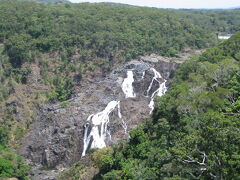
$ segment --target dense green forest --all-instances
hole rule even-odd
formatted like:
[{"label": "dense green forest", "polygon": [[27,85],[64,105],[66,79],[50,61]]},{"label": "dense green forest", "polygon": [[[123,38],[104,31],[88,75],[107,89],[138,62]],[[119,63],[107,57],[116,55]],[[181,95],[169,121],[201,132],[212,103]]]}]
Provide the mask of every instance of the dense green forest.
[{"label": "dense green forest", "polygon": [[[139,56],[154,53],[164,56],[173,56],[188,49],[203,49],[218,44],[215,32],[226,33],[234,33],[240,30],[240,10],[218,10],[214,11],[198,10],[173,10],[137,7],[104,3],[100,4],[73,4],[69,3],[51,4],[35,2],[23,2],[11,0],[0,0],[0,177],[16,177],[20,179],[26,179],[29,168],[23,161],[12,149],[17,146],[17,140],[25,134],[34,117],[36,109],[40,108],[43,103],[67,100],[74,94],[82,78],[93,72],[103,74],[110,71],[112,67],[116,66]],[[239,73],[234,74],[239,68],[238,60],[240,55],[237,42],[240,38],[236,35],[233,39],[205,52],[200,58],[184,64],[176,77],[172,88],[167,95],[159,100],[158,107],[152,120],[141,128],[132,132],[130,142],[119,147],[119,152],[108,156],[110,163],[103,164],[101,174],[103,178],[112,177],[118,172],[123,179],[133,178],[138,179],[135,175],[158,177],[170,177],[176,175],[187,178],[200,175],[207,178],[212,175],[224,177],[232,171],[232,179],[237,177],[235,172],[239,169],[237,149],[237,133],[239,106],[238,94],[239,90]],[[212,138],[217,138],[221,135],[225,140],[220,143],[229,150],[223,149],[219,156],[208,154],[209,150],[202,146],[214,147],[215,143],[219,143],[219,139],[213,142],[205,142],[203,136],[215,131]],[[13,106],[8,101],[17,95],[23,105],[26,119],[24,123],[16,121],[17,106]],[[198,163],[203,156],[203,151],[207,156],[206,171],[199,170]],[[36,69],[40,71],[36,81],[30,81]],[[222,161],[225,168],[221,172],[217,165],[218,159]],[[228,127],[232,130],[221,129],[214,131],[216,127]],[[232,146],[227,146],[229,138],[233,141]],[[183,161],[195,161],[195,163],[179,163]],[[228,161],[230,154],[233,162]],[[197,147],[194,142],[201,142]],[[39,87],[46,90],[38,91]],[[204,127],[210,127],[209,132]],[[214,121],[215,117],[219,121]],[[193,142],[188,144],[183,142]],[[234,150],[235,154],[231,154]],[[183,154],[187,152],[191,154]]]},{"label": "dense green forest", "polygon": [[199,57],[188,61],[179,68],[173,82],[172,86],[169,90],[166,95],[157,99],[157,106],[152,117],[148,122],[137,129],[130,132],[131,137],[129,143],[122,143],[113,148],[115,150],[99,151],[97,159],[96,154],[92,156],[101,170],[97,179],[204,179],[240,179],[240,132],[239,134],[240,123],[240,32],[229,40],[216,47],[208,49]]},{"label": "dense green forest", "polygon": [[[227,11],[179,10],[162,10],[151,8],[144,8],[110,4],[44,4],[40,3],[8,1],[2,0],[0,6],[1,8],[0,13],[1,17],[0,22],[0,40],[3,50],[2,57],[4,63],[1,77],[11,77],[11,81],[7,82],[8,88],[0,91],[0,100],[6,98],[11,92],[12,87],[15,81],[22,83],[26,82],[27,77],[31,70],[26,66],[21,66],[29,62],[39,62],[41,70],[41,74],[43,83],[51,86],[52,92],[48,94],[48,100],[64,100],[70,97],[72,93],[73,80],[68,82],[59,80],[58,77],[64,77],[61,79],[72,79],[73,75],[80,77],[87,71],[92,71],[99,69],[104,72],[109,71],[111,66],[135,58],[140,55],[154,53],[166,56],[174,56],[175,54],[188,48],[204,48],[216,43],[216,39],[213,34],[217,31],[225,33],[233,33],[239,30],[240,24],[240,10]],[[50,69],[49,64],[53,64],[46,55],[53,55],[58,68]],[[54,77],[49,77],[52,72],[57,75]],[[65,92],[64,89],[69,89],[69,92]],[[77,58],[73,58],[75,54]]]},{"label": "dense green forest", "polygon": [[[175,54],[188,48],[205,48],[216,43],[215,32],[226,33],[233,33],[239,31],[240,23],[240,10],[173,10],[162,10],[151,8],[144,8],[110,4],[62,4],[54,5],[38,3],[9,1],[2,0],[0,6],[1,8],[0,13],[1,17],[0,22],[0,50],[3,50],[2,57],[2,81],[6,76],[11,77],[11,81],[3,83],[8,85],[3,91],[0,86],[0,100],[6,98],[12,91],[12,87],[15,81],[22,83],[26,82],[27,77],[31,70],[26,66],[22,67],[23,63],[34,62],[39,62],[44,84],[51,86],[52,92],[48,94],[48,99],[52,100],[56,99],[60,100],[64,100],[70,97],[72,93],[73,82],[60,81],[57,77],[64,77],[64,79],[72,79],[73,75],[80,77],[87,71],[91,71],[99,69],[104,72],[109,71],[111,66],[135,58],[140,55],[154,53],[166,56],[174,56]],[[53,64],[45,54],[54,56],[58,69],[56,77],[50,77],[50,74],[57,69],[50,69],[49,64]],[[62,89],[69,89],[68,93]],[[72,58],[77,54],[76,58]]]},{"label": "dense green forest", "polygon": [[185,10],[173,11],[173,13],[175,13],[182,18],[187,19],[192,23],[195,25],[201,26],[202,28],[211,32],[218,32],[221,34],[232,34],[232,33],[240,31],[240,11],[239,9],[225,10],[193,10],[189,9],[191,10]]},{"label": "dense green forest", "polygon": [[28,1],[33,2],[31,1],[38,2],[51,3],[70,3],[70,1],[66,0],[16,0],[19,1],[26,1],[24,2]]},{"label": "dense green forest", "polygon": [[[171,11],[145,8],[122,6],[118,6],[110,4],[61,4],[59,5],[28,2],[18,2],[17,1],[1,1],[0,8],[0,13],[1,17],[0,24],[0,40],[3,44],[3,48],[4,70],[3,75],[10,77],[18,82],[24,83],[30,70],[22,64],[32,62],[39,62],[44,83],[50,85],[53,91],[49,95],[50,100],[58,99],[63,100],[70,98],[72,82],[63,82],[59,83],[59,76],[63,79],[70,79],[73,74],[80,76],[87,71],[92,71],[99,67],[103,72],[108,71],[112,65],[134,58],[140,55],[155,53],[167,56],[172,56],[188,47],[195,48],[204,48],[215,43],[214,34],[203,29],[202,27],[194,25],[187,21],[178,18],[177,15],[172,15]],[[52,60],[46,59],[46,53],[57,56],[54,58],[58,67],[59,71],[55,72],[56,77],[50,77],[51,72],[55,71],[55,69],[50,69],[49,63],[53,64]],[[0,93],[0,99],[6,98],[11,93],[11,87],[9,84],[9,88]],[[74,60],[73,55],[79,55]],[[69,89],[68,93],[62,89]]]},{"label": "dense green forest", "polygon": [[37,1],[49,3],[62,3],[69,2],[71,1],[65,0],[35,0]]}]

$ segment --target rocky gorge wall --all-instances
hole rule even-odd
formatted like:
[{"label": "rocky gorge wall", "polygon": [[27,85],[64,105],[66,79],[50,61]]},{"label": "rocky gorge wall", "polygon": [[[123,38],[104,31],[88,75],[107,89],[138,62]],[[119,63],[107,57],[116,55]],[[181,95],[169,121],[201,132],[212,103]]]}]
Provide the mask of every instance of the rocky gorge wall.
[{"label": "rocky gorge wall", "polygon": [[[80,88],[80,93],[63,103],[49,104],[42,107],[35,121],[32,125],[28,134],[23,138],[22,144],[17,152],[22,155],[33,165],[33,170],[32,179],[40,180],[43,179],[54,179],[59,170],[69,166],[78,161],[81,157],[86,155],[90,149],[104,147],[116,143],[120,140],[127,140],[129,137],[128,131],[137,127],[140,123],[144,122],[152,111],[154,106],[154,97],[163,95],[166,91],[172,77],[181,62],[167,60],[157,56],[147,56],[129,62],[114,69],[110,74],[105,77],[97,77],[90,81],[83,82]],[[44,168],[57,170],[55,175],[54,171],[50,175],[42,170]]]}]

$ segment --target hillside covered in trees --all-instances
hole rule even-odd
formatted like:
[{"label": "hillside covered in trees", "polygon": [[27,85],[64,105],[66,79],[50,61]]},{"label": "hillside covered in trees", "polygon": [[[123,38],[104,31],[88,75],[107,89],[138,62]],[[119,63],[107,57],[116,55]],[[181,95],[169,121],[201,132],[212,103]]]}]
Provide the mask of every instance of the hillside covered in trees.
[{"label": "hillside covered in trees", "polygon": [[[8,0],[0,0],[0,163],[0,177],[16,177],[20,179],[27,179],[30,167],[14,152],[22,136],[26,134],[38,111],[44,103],[52,103],[58,101],[65,101],[78,91],[78,86],[83,78],[96,74],[104,75],[114,67],[142,55],[156,54],[171,57],[177,57],[179,52],[185,52],[191,49],[204,49],[218,44],[215,32],[226,33],[234,33],[240,30],[240,10],[179,10],[147,8],[104,3],[100,4],[73,4],[69,3],[51,4],[35,2]],[[138,179],[137,176],[170,177],[196,178],[201,175],[207,179],[215,176],[225,178],[231,173],[233,179],[238,177],[236,173],[239,169],[239,150],[237,146],[239,127],[239,72],[239,35],[235,35],[230,41],[222,43],[217,47],[208,50],[200,57],[184,64],[179,70],[171,89],[167,95],[159,99],[157,108],[151,120],[141,128],[131,132],[131,141],[115,150],[113,154],[107,155],[108,160],[101,168],[101,173],[98,177],[113,178],[117,173],[118,177]],[[208,132],[212,135],[213,142],[205,142],[204,137]],[[222,151],[219,156],[213,154],[209,154],[210,150],[204,147],[212,148],[217,154],[218,148]],[[205,158],[203,170],[197,165]],[[233,141],[232,146],[228,146],[229,140]]]},{"label": "hillside covered in trees", "polygon": [[33,1],[34,2],[38,2],[43,3],[41,2],[46,3],[70,3],[70,1],[66,0],[16,0],[19,1],[23,1],[27,2],[25,1],[32,2]]},{"label": "hillside covered in trees", "polygon": [[157,106],[151,119],[145,124],[130,133],[131,138],[129,142],[120,144],[112,149],[100,150],[92,155],[94,162],[101,170],[99,175],[95,179],[203,179],[240,179],[240,136],[239,132],[240,122],[240,41],[240,32],[229,40],[216,47],[208,49],[200,57],[192,59],[185,63],[179,68],[175,77],[171,88],[166,95],[157,99]]}]

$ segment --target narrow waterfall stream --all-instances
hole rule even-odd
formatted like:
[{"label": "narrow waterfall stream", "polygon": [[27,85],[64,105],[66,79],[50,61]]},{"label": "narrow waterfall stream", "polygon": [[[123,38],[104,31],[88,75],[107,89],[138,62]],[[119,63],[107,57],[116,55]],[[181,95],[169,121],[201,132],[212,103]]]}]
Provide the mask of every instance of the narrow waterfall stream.
[{"label": "narrow waterfall stream", "polygon": [[149,98],[149,93],[152,88],[154,81],[158,82],[159,86],[159,88],[154,91],[151,96],[151,99],[149,105],[148,105],[151,110],[150,111],[150,115],[153,112],[154,108],[154,97],[157,96],[161,96],[165,94],[167,90],[166,84],[167,80],[164,79],[164,82],[161,83],[159,80],[159,79],[163,79],[161,75],[156,69],[152,68],[150,70],[154,72],[154,77],[153,77],[151,82],[147,90],[147,95]]},{"label": "narrow waterfall stream", "polygon": [[129,71],[131,70],[127,71],[127,78],[125,78],[122,84],[122,89],[126,97],[127,98],[132,97],[136,97],[136,93],[135,95],[132,83],[134,82],[133,73],[133,71]]},{"label": "narrow waterfall stream", "polygon": [[[119,118],[121,118],[120,105],[119,106],[120,101],[110,101],[104,110],[96,114],[93,114],[88,117],[87,122],[85,126],[84,137],[84,145],[82,155],[82,157],[85,156],[86,152],[90,145],[90,148],[101,148],[106,147],[105,140],[108,134],[109,135],[111,139],[111,135],[108,129],[109,118],[109,114],[118,106],[118,114]],[[92,127],[92,128],[89,134],[88,133],[89,127],[91,123]],[[90,144],[91,138],[92,140],[91,146]]]},{"label": "narrow waterfall stream", "polygon": [[163,83],[160,83],[160,87],[152,94],[150,103],[148,104],[150,105],[148,105],[151,110],[150,109],[150,114],[153,112],[154,108],[154,97],[157,96],[161,96],[165,94],[167,90],[166,83],[167,82],[165,79]]}]

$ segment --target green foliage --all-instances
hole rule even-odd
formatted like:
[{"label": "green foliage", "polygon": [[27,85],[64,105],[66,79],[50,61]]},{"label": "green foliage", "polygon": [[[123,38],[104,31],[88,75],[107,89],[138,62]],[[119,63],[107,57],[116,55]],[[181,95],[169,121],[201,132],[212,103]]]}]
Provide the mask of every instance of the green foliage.
[{"label": "green foliage", "polygon": [[94,165],[98,167],[99,168],[107,170],[110,170],[112,168],[114,160],[113,162],[113,155],[112,157],[113,149],[110,147],[106,147],[108,148],[99,149],[93,152],[91,156],[92,156],[93,161]]},{"label": "green foliage", "polygon": [[61,103],[60,106],[61,108],[65,108],[69,106],[71,104],[69,102],[65,101]]},{"label": "green foliage", "polygon": [[71,180],[69,179],[74,180],[78,180],[80,179],[82,174],[84,174],[87,170],[87,168],[89,167],[85,166],[79,162],[76,163],[69,169],[63,172],[58,178],[60,180],[64,180],[68,179]]},{"label": "green foliage", "polygon": [[32,47],[31,41],[32,37],[30,35],[26,34],[19,34],[11,36],[5,44],[5,51],[9,57],[9,60],[13,67],[20,67],[24,62],[29,61],[33,61],[33,58],[30,51]]},{"label": "green foliage", "polygon": [[102,167],[99,176],[103,179],[239,179],[240,163],[240,136],[239,132],[240,122],[240,96],[239,92],[240,82],[239,76],[240,68],[239,60],[235,58],[240,49],[239,42],[240,38],[239,34],[237,34],[229,40],[214,48],[209,49],[201,56],[183,64],[177,72],[171,87],[168,92],[157,100],[158,103],[151,120],[144,125],[130,132],[130,141],[122,145],[118,145],[114,150],[113,156],[110,163],[112,169]]},{"label": "green foliage", "polygon": [[207,29],[212,32],[217,32],[221,34],[233,33],[236,32],[240,31],[240,23],[239,19],[240,17],[240,13],[239,9],[233,10],[196,10],[193,9],[189,10],[172,11],[180,16],[184,19],[191,22],[196,25],[204,26],[206,30]]},{"label": "green foliage", "polygon": [[31,70],[27,68],[22,68],[20,69],[13,69],[13,73],[15,74],[15,78],[16,82],[20,83],[25,84],[27,83],[28,75],[30,74]]},{"label": "green foliage", "polygon": [[54,3],[61,3],[65,2],[65,3],[70,1],[66,0],[35,0],[41,2]]},{"label": "green foliage", "polygon": [[1,124],[0,126],[0,148],[6,146],[6,145],[8,141],[8,136],[7,131]]},{"label": "green foliage", "polygon": [[121,180],[121,171],[113,170],[103,175],[103,179],[108,180]]},{"label": "green foliage", "polygon": [[[160,10],[122,6],[114,6],[110,4],[100,4],[96,5],[88,4],[68,4],[68,8],[64,5],[55,5],[33,4],[28,2],[20,3],[13,1],[8,2],[4,1],[1,4],[1,15],[10,21],[1,20],[0,23],[1,36],[5,43],[5,52],[9,55],[11,64],[15,66],[20,66],[25,62],[34,60],[35,50],[43,52],[56,51],[70,51],[76,48],[80,50],[83,60],[92,57],[110,58],[120,55],[127,59],[135,58],[139,55],[154,53],[171,56],[187,47],[198,48],[206,47],[208,43],[212,43],[212,34],[206,33],[202,28],[193,25],[186,21],[180,22],[177,16],[171,14],[166,10]],[[84,52],[89,52],[86,57]],[[11,24],[16,25],[13,28]]]},{"label": "green foliage", "polygon": [[12,150],[6,149],[0,149],[0,177],[7,178],[15,177],[21,180],[29,180],[28,175],[30,169],[28,165],[25,164],[22,158],[11,151]]},{"label": "green foliage", "polygon": [[[52,86],[47,98],[51,101],[59,100],[62,101],[70,97],[72,92],[72,85],[79,84],[83,73],[91,73],[95,71],[100,71],[103,73],[110,71],[113,66],[134,58],[140,55],[145,55],[154,53],[166,56],[174,56],[179,52],[189,48],[204,48],[216,43],[216,39],[213,33],[216,31],[220,31],[224,33],[233,33],[239,30],[239,10],[229,11],[180,10],[163,10],[119,5],[110,3],[98,4],[91,4],[87,3],[77,4],[66,3],[52,4],[28,2],[28,1],[1,0],[0,7],[0,40],[1,62],[3,59],[0,76],[5,81],[1,84],[7,84],[9,78],[19,83],[26,83],[31,71],[26,69],[26,64],[40,61],[41,77],[46,85]],[[5,88],[0,87],[0,100],[4,100],[14,90],[9,87]],[[59,75],[62,79],[60,85],[56,85],[55,80]],[[216,60],[225,55],[217,53]],[[234,59],[239,59],[239,53],[235,53]],[[43,1],[60,2],[57,0],[41,0]],[[233,53],[236,50],[232,47],[228,49]],[[205,54],[214,54],[213,50]]]},{"label": "green foliage", "polygon": [[58,100],[62,101],[66,100],[70,98],[72,93],[72,82],[70,78],[68,77],[61,77],[61,75],[57,75],[55,79],[53,80],[54,90],[47,95],[49,101]]},{"label": "green foliage", "polygon": [[[154,53],[166,56],[174,56],[178,53],[187,49],[199,49],[208,47],[216,43],[215,30],[224,33],[234,33],[240,30],[239,18],[240,11],[173,10],[136,7],[111,4],[91,4],[87,3],[79,4],[64,3],[54,4],[9,0],[0,0],[0,107],[12,93],[17,92],[18,87],[31,84],[28,80],[33,79],[33,84],[37,83],[49,89],[46,96],[49,101],[64,101],[69,99],[74,92],[74,86],[79,85],[83,75],[98,72],[106,73],[114,66],[139,56]],[[239,112],[240,102],[239,63],[240,57],[239,40],[240,34],[236,34],[228,41],[221,43],[218,47],[207,50],[199,59],[195,59],[184,64],[178,71],[172,87],[166,96],[159,98],[156,110],[151,121],[130,133],[131,139],[129,143],[119,145],[114,151],[101,152],[97,151],[93,153],[94,162],[101,170],[99,177],[107,179],[196,179],[200,176],[206,179],[211,179],[214,175],[218,179],[239,179],[239,150],[237,144],[239,140]],[[7,177],[16,177],[20,179],[27,179],[28,168],[18,156],[6,149],[8,142],[8,131],[13,123],[13,113],[4,113],[4,118],[0,117],[1,122],[0,131],[0,176]],[[86,172],[86,168],[78,164],[65,175],[75,174],[72,179],[79,179],[79,173]],[[203,152],[208,156],[204,172],[197,162],[201,161],[203,157]],[[20,128],[14,132],[15,136],[20,137],[26,129]],[[40,69],[40,75],[34,78],[35,69]],[[68,103],[64,102],[60,106],[67,107]],[[60,2],[57,0],[41,0],[43,1]],[[196,162],[185,164],[184,160]]]}]

